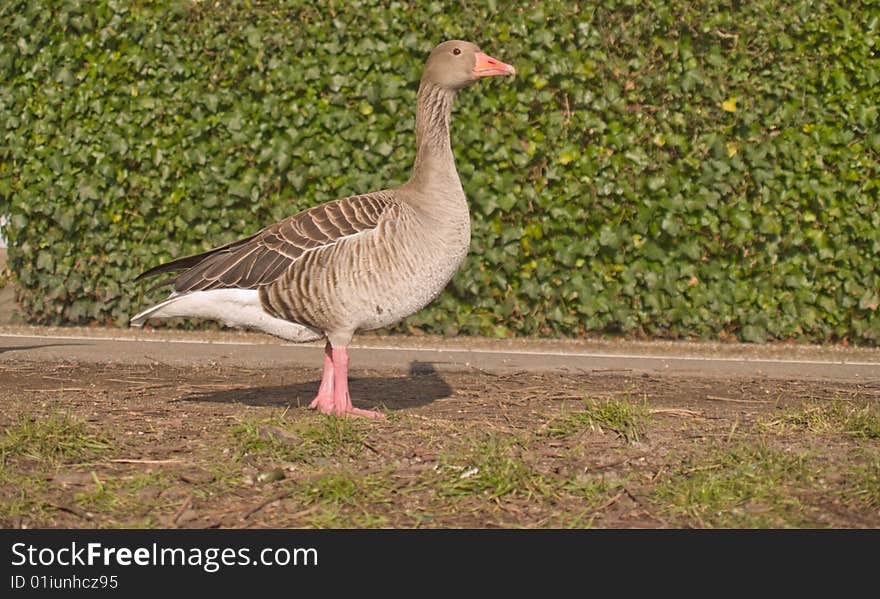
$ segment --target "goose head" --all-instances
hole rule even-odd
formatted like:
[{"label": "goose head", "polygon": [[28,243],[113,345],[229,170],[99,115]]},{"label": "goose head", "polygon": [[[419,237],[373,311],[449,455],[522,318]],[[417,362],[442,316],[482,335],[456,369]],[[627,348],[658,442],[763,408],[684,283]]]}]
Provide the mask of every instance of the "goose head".
[{"label": "goose head", "polygon": [[507,75],[515,75],[516,70],[513,66],[502,62],[480,51],[478,46],[470,42],[459,40],[450,40],[440,44],[433,49],[428,58],[422,79],[422,83],[429,83],[456,91],[484,77]]}]

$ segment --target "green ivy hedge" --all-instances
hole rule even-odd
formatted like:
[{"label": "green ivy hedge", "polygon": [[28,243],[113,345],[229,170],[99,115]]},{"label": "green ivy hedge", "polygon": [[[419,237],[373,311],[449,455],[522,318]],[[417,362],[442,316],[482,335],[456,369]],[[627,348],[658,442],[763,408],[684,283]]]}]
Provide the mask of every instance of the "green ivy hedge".
[{"label": "green ivy hedge", "polygon": [[517,5],[502,2],[358,1],[315,7],[312,2],[8,1],[0,6],[0,123],[0,213],[8,214],[9,259],[27,318],[36,323],[123,323],[150,300],[132,278],[146,267],[233,240],[314,203],[405,182],[414,156],[414,101],[423,60],[434,43],[447,38],[468,38],[519,69],[515,80],[484,81],[459,95],[453,119],[453,146],[473,216],[472,253],[441,299],[402,325],[443,333],[573,336],[598,331],[669,337],[877,341],[880,336],[880,122],[879,6],[875,1],[824,2],[773,0],[726,2],[667,0],[548,1]]}]

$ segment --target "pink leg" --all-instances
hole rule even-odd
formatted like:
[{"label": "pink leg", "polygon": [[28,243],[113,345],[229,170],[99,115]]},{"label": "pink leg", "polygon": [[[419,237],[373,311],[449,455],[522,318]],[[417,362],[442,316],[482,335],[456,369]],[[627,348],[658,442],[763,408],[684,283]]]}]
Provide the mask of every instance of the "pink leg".
[{"label": "pink leg", "polygon": [[365,410],[353,407],[350,399],[348,387],[348,364],[349,360],[346,347],[340,348],[333,348],[331,353],[333,365],[333,400],[332,413],[338,416],[349,415],[355,415],[376,418],[384,418],[383,414],[373,411]]},{"label": "pink leg", "polygon": [[324,371],[317,395],[310,404],[309,408],[317,408],[326,414],[333,410],[333,376],[334,370],[332,358],[332,348],[329,340],[325,347]]}]

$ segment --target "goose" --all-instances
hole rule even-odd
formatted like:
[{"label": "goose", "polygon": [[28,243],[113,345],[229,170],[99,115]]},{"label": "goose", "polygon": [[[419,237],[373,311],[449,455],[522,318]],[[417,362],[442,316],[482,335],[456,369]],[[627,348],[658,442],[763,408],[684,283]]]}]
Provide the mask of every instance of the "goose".
[{"label": "goose", "polygon": [[400,186],[322,203],[286,218],[250,236],[199,254],[176,259],[144,271],[135,281],[173,272],[155,286],[174,285],[168,298],[136,314],[129,323],[138,328],[152,318],[187,317],[215,320],[232,327],[258,330],[293,343],[325,339],[323,374],[317,393],[309,407],[336,416],[384,417],[382,413],[353,407],[348,386],[348,348],[355,333],[389,326],[420,310],[440,294],[468,253],[471,232],[469,210],[454,160],[449,127],[455,93],[482,78],[515,74],[515,68],[482,52],[476,44],[455,39],[438,44],[428,55],[418,90],[416,121],[416,156],[410,179]]}]

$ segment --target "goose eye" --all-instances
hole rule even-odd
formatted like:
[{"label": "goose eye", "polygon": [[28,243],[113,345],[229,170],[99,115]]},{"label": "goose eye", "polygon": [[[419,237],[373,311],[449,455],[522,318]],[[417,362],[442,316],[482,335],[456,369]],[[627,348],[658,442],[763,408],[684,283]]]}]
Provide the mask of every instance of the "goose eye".
[{"label": "goose eye", "polygon": [[461,54],[461,52],[460,48],[454,48],[452,52],[456,56]]}]

